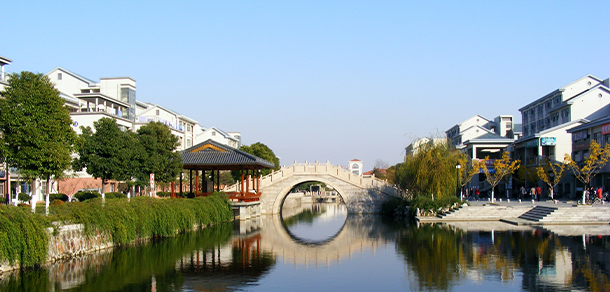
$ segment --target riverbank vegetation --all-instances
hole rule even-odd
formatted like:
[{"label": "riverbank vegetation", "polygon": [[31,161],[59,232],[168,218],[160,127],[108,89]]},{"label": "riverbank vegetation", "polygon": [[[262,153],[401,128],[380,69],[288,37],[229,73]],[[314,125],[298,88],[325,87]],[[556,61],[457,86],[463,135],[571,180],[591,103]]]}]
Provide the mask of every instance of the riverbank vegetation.
[{"label": "riverbank vegetation", "polygon": [[434,215],[440,211],[446,211],[461,205],[460,199],[461,191],[473,178],[477,174],[483,173],[492,187],[492,191],[502,179],[507,177],[518,167],[519,161],[510,161],[507,151],[503,154],[503,159],[495,160],[493,164],[494,172],[490,171],[486,165],[487,158],[483,159],[472,159],[465,153],[453,147],[447,140],[429,138],[431,139],[422,139],[406,157],[404,162],[396,165],[393,171],[393,181],[404,195],[400,197],[390,199],[382,205],[382,213],[393,216],[398,214],[414,216],[419,208],[420,214]]},{"label": "riverbank vegetation", "polygon": [[50,222],[63,222],[69,224],[83,224],[86,235],[95,235],[99,233],[106,233],[110,235],[113,243],[120,246],[142,239],[165,237],[171,237],[178,233],[193,230],[195,226],[203,227],[208,225],[232,220],[232,212],[227,196],[219,192],[210,196],[188,199],[155,199],[147,197],[139,197],[128,200],[124,199],[111,199],[103,201],[97,197],[83,202],[68,203],[51,206],[49,216],[29,213],[28,208],[9,206],[0,206],[0,262],[7,262],[12,265],[18,263],[23,267],[32,266],[44,263],[47,257],[48,237],[46,229],[55,226]]}]

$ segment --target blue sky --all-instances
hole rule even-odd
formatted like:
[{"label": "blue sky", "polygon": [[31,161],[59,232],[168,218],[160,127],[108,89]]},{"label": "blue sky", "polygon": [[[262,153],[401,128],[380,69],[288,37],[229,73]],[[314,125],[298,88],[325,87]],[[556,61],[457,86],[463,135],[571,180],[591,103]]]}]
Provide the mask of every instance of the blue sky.
[{"label": "blue sky", "polygon": [[381,160],[391,165],[402,161],[405,147],[415,138],[440,134],[452,126],[476,114],[491,118],[501,114],[511,114],[520,122],[518,108],[589,73],[603,79],[610,77],[609,1],[337,1],[39,1],[10,1],[2,4],[0,55],[14,61],[5,69],[9,72],[29,71],[46,73],[59,66],[94,80],[104,77],[130,76],[137,81],[137,99],[164,106],[199,121],[203,127],[215,126],[226,131],[240,131],[246,145],[261,141],[273,149],[283,165],[317,161],[345,165],[352,159],[362,159],[367,170]]}]

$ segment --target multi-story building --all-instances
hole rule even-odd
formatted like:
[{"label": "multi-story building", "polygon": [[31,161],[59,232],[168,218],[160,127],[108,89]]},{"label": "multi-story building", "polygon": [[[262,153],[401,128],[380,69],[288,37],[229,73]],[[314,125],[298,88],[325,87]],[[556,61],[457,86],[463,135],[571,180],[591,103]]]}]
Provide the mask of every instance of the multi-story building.
[{"label": "multi-story building", "polygon": [[[6,163],[0,163],[0,198],[4,198],[10,193],[9,184],[9,172]],[[5,73],[4,65],[8,65],[13,61],[9,59],[1,56],[0,57],[0,92],[7,86],[7,77]]]},{"label": "multi-story building", "polygon": [[136,112],[137,118],[134,125],[134,132],[142,126],[150,122],[159,122],[168,126],[173,134],[179,138],[180,145],[178,150],[183,150],[189,148],[194,145],[196,130],[200,125],[195,120],[177,113],[162,106],[154,104],[137,101],[136,104]]},{"label": "multi-story building", "polygon": [[447,139],[445,138],[429,138],[425,137],[423,138],[417,139],[417,140],[409,144],[405,149],[406,156],[415,155],[418,153],[420,147],[421,147],[429,143],[431,143],[434,145],[438,145],[442,143],[447,143]]},{"label": "multi-story building", "polygon": [[5,70],[4,66],[7,65],[8,65],[13,61],[9,59],[1,56],[0,57],[0,92],[7,84],[7,75],[5,74]]},{"label": "multi-story building", "polygon": [[[572,151],[571,156],[574,161],[578,164],[582,163],[588,156],[590,147],[592,141],[596,141],[601,147],[605,147],[608,144],[610,144],[610,116],[606,116],[606,117],[598,119],[582,125],[574,127],[567,131],[571,135],[572,145]],[[595,175],[591,181],[590,186],[602,187],[606,192],[610,186],[610,163],[608,163]],[[582,191],[583,186],[581,182],[574,180],[572,192]]]},{"label": "multi-story building", "polygon": [[234,148],[238,148],[241,147],[241,136],[240,132],[226,132],[219,129],[215,127],[205,128],[197,127],[198,132],[195,136],[195,144],[203,142],[209,139],[211,139],[222,144],[227,145]]},{"label": "multi-story building", "polygon": [[554,161],[561,161],[565,155],[572,153],[572,138],[567,130],[606,116],[610,114],[610,107],[609,80],[602,80],[591,75],[587,75],[534,101],[519,109],[522,115],[523,129],[523,137],[517,140],[514,145],[515,158],[520,160],[528,166],[537,166],[541,158],[549,158]]},{"label": "multi-story building", "polygon": [[101,78],[99,82],[96,82],[62,68],[58,67],[46,74],[50,80],[60,92],[60,96],[64,99],[72,117],[74,130],[80,134],[80,126],[90,127],[93,128],[93,123],[103,117],[108,117],[116,120],[120,128],[124,130],[133,130],[136,116],[136,81],[129,77]]},{"label": "multi-story building", "polygon": [[[447,137],[456,148],[461,150],[474,160],[487,159],[488,167],[492,168],[493,160],[502,158],[502,153],[508,150],[514,141],[521,136],[521,125],[513,123],[513,116],[509,115],[502,115],[495,117],[492,121],[480,115],[476,115],[452,127],[446,131]],[[482,191],[487,191],[491,187],[486,183],[484,174],[478,174],[473,177],[468,187],[478,188]],[[499,193],[504,193],[506,189],[503,183],[500,187],[503,188]]]}]

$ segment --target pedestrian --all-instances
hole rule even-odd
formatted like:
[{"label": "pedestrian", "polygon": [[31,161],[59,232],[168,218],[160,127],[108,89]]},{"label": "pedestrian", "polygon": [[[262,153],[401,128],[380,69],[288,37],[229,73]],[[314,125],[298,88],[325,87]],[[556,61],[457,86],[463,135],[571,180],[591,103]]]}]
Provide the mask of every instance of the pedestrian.
[{"label": "pedestrian", "polygon": [[521,190],[520,200],[521,199],[525,199],[525,194],[526,196],[527,192],[524,186],[522,186],[520,190]]},{"label": "pedestrian", "polygon": [[599,187],[597,189],[597,195],[599,199],[602,199],[603,198],[602,193],[602,189],[603,188]]},{"label": "pedestrian", "polygon": [[540,201],[540,197],[541,197],[542,190],[540,186],[539,186],[537,187],[536,188],[536,193],[537,201]]},{"label": "pedestrian", "polygon": [[530,189],[530,193],[532,200],[535,200],[536,198],[536,189],[537,188],[533,187]]}]

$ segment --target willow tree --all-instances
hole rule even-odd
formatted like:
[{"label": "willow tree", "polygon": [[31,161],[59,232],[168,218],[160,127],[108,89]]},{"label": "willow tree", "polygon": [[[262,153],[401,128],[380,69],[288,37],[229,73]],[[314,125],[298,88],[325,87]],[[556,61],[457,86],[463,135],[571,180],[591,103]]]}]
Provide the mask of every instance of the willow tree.
[{"label": "willow tree", "polygon": [[564,160],[564,162],[553,162],[548,158],[542,161],[536,168],[538,177],[549,186],[550,196],[553,200],[554,189],[560,182],[564,172],[568,168],[565,166],[570,165],[568,161]]},{"label": "willow tree", "polygon": [[[610,158],[610,143],[607,143],[603,149],[595,140],[592,139],[589,150],[589,156],[580,164],[575,163],[569,154],[565,154],[565,160],[577,179],[583,183],[586,189],[589,185],[593,177],[606,165]],[[585,202],[584,191],[583,193],[583,205]]]},{"label": "willow tree", "polygon": [[[64,100],[60,97],[59,92],[48,78],[42,74],[24,71],[19,74],[11,74],[6,88],[0,94],[3,98],[0,102],[0,130],[2,134],[2,142],[7,161],[10,166],[17,167],[29,182],[34,182],[32,191],[36,192],[36,181],[41,178],[47,181],[47,187],[45,201],[45,209],[48,213],[51,178],[56,178],[62,175],[64,171],[69,169],[72,161],[71,154],[76,138],[76,133],[71,129],[72,121],[68,110],[64,105]],[[33,212],[35,211],[36,199],[32,196],[31,206]]]},{"label": "willow tree", "polygon": [[442,197],[455,195],[456,179],[456,151],[447,141],[435,142],[432,138],[429,142],[419,144],[418,150],[405,158],[405,162],[397,166],[395,173],[396,182],[400,188],[416,196],[421,195],[429,195],[437,197]]},{"label": "willow tree", "polygon": [[[502,159],[497,159],[493,161],[493,167],[494,171],[492,172],[486,167],[482,168],[486,176],[486,180],[492,187],[492,199],[495,198],[494,193],[495,188],[505,176],[506,177],[510,175],[519,168],[520,161],[518,160],[510,161],[509,153],[505,151],[502,155]],[[487,156],[485,159],[486,160],[490,159]]]}]

